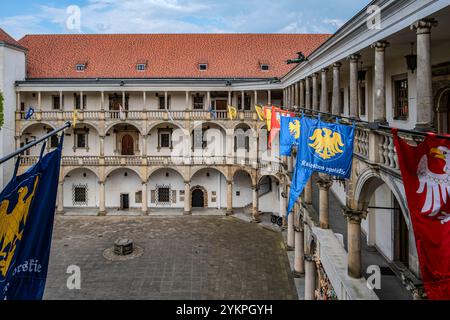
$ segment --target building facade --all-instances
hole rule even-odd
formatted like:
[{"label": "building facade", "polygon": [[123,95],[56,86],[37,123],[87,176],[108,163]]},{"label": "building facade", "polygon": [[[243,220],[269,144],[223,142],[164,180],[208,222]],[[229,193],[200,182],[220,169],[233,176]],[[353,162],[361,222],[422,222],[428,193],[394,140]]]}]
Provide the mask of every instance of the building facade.
[{"label": "building facade", "polygon": [[[70,121],[77,115],[76,126],[66,131],[56,211],[62,214],[90,213],[95,214],[157,214],[162,212],[224,214],[240,211],[249,212],[256,222],[261,211],[286,216],[286,203],[294,157],[280,159],[276,139],[271,149],[267,149],[267,126],[258,119],[253,105],[276,104],[295,110],[305,109],[326,112],[371,122],[386,123],[394,127],[450,133],[450,38],[449,34],[450,0],[375,0],[332,35],[30,35],[16,42],[4,32],[0,33],[0,88],[5,99],[5,124],[1,131],[1,153],[5,154]],[[376,299],[376,294],[366,286],[361,251],[362,241],[379,252],[398,273],[416,297],[421,296],[417,254],[403,186],[391,133],[387,131],[370,129],[365,124],[357,127],[352,178],[348,181],[336,181],[324,175],[314,176],[296,205],[295,214],[287,218],[288,246],[295,249],[295,272],[300,275],[305,274],[306,299],[325,296],[317,293],[331,287],[338,299]],[[345,245],[329,226],[332,214],[348,224]],[[41,149],[34,148],[21,158],[21,171],[36,162]],[[329,207],[330,190],[344,208],[343,212],[330,212]],[[294,66],[285,63],[301,51],[308,59]],[[230,119],[226,105],[234,105],[238,110],[236,118]],[[11,169],[3,167],[3,183],[8,181]],[[57,145],[54,139],[47,142],[48,151]],[[30,119],[25,118],[30,106],[35,110]],[[313,200],[313,189],[318,189],[317,198]]]}]

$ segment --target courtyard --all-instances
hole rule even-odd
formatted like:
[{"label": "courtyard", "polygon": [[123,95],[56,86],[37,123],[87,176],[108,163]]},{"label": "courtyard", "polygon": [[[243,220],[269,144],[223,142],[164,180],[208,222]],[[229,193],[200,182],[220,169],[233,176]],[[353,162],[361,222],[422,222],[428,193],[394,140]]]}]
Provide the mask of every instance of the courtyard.
[{"label": "courtyard", "polygon": [[[105,217],[83,216],[56,216],[49,269],[44,299],[50,300],[69,299],[83,300],[94,299],[163,299],[167,300],[180,299],[194,300],[215,299],[259,299],[263,300],[294,299],[298,298],[281,234],[264,228],[260,225],[243,222],[233,217],[219,216],[109,216]],[[115,240],[121,237],[131,238],[135,244],[144,250],[141,256],[125,261],[109,261],[103,255],[104,251],[112,247]],[[67,285],[67,268],[73,264],[81,269],[81,290],[68,290]]]}]

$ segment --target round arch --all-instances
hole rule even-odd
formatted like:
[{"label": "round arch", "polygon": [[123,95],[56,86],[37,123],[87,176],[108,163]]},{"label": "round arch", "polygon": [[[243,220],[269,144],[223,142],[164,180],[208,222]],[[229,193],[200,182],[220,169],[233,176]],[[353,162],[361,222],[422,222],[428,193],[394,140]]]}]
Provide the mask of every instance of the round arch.
[{"label": "round arch", "polygon": [[[190,188],[191,197],[190,195],[191,203],[191,204],[193,208],[195,207],[199,207],[208,208],[208,191],[203,186],[197,185]],[[196,197],[195,193],[197,192],[201,192],[201,201],[200,199],[201,204],[196,204],[196,201],[200,200]]]},{"label": "round arch", "polygon": [[450,85],[439,90],[434,101],[436,102],[435,111],[435,118],[436,126],[440,132],[445,133],[450,133]]},{"label": "round arch", "polygon": [[186,181],[186,177],[185,176],[178,168],[174,167],[170,167],[158,166],[160,167],[155,167],[149,170],[148,172],[146,181],[148,182],[151,178],[151,176],[161,171],[165,170],[174,172],[179,175],[182,179],[184,181]]},{"label": "round arch", "polygon": [[139,133],[139,134],[144,135],[143,131],[138,124],[137,124],[133,122],[127,122],[129,121],[121,122],[117,121],[117,122],[112,123],[105,128],[105,134],[106,134],[112,129],[116,126],[121,125],[126,126],[130,126],[135,128]]},{"label": "round arch", "polygon": [[220,122],[202,121],[198,121],[198,123],[194,122],[194,125],[191,131],[191,132],[198,128],[200,126],[206,126],[210,125],[219,127],[223,133],[225,133],[227,132],[227,128],[222,124]]},{"label": "round arch", "polygon": [[150,134],[151,131],[157,127],[163,125],[171,125],[178,128],[182,130],[183,134],[185,134],[189,135],[189,130],[188,130],[184,128],[179,124],[178,123],[165,120],[161,121],[158,121],[152,124],[151,124],[146,133],[147,135]]},{"label": "round arch", "polygon": [[56,128],[56,127],[48,122],[40,121],[41,122],[36,122],[28,124],[21,129],[21,133],[20,134],[21,136],[24,135],[24,132],[29,129],[35,126],[48,126],[52,128],[54,131]]},{"label": "round arch", "polygon": [[370,201],[372,196],[379,187],[385,184],[396,199],[401,209],[401,211],[407,224],[408,228],[412,228],[410,219],[409,214],[409,210],[406,205],[406,200],[399,189],[392,180],[387,179],[379,174],[373,170],[369,168],[362,172],[358,179],[356,183],[354,197],[355,201],[359,208],[357,209],[367,210]]},{"label": "round arch", "polygon": [[[204,166],[202,167],[196,168],[191,171],[190,180],[198,173],[203,170],[209,170],[216,171],[222,174],[225,178],[226,180],[230,180],[227,174],[227,173],[224,169],[217,167],[210,167]],[[231,179],[232,181],[232,178]]]},{"label": "round arch", "polygon": [[143,183],[144,181],[144,180],[141,175],[139,171],[133,167],[128,167],[128,166],[126,167],[121,167],[111,168],[107,170],[106,169],[105,176],[105,180],[107,180],[108,176],[109,176],[117,171],[122,170],[127,170],[131,171],[137,175]]},{"label": "round arch", "polygon": [[95,169],[90,167],[72,167],[65,170],[68,170],[64,172],[63,176],[63,180],[70,174],[76,171],[81,170],[86,170],[92,173],[99,179],[99,176]]}]

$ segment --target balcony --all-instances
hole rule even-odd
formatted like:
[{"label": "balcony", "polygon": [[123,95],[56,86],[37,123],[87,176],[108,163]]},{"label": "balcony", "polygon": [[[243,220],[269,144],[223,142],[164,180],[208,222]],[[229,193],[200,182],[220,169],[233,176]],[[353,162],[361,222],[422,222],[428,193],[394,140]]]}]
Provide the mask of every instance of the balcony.
[{"label": "balcony", "polygon": [[[128,110],[122,113],[119,111],[103,111],[77,110],[77,121],[90,120],[98,121],[103,120],[167,120],[171,119],[178,120],[229,120],[228,111],[214,111],[212,112],[204,110],[187,110],[183,111],[177,110],[167,112],[164,110],[154,110],[140,111]],[[73,111],[67,111],[54,110],[50,111],[37,111],[27,120],[42,121],[71,121],[73,118]],[[257,120],[257,114],[253,111],[239,111],[236,120],[241,120],[250,121]],[[26,120],[26,112],[22,111],[16,113],[16,120]]]}]

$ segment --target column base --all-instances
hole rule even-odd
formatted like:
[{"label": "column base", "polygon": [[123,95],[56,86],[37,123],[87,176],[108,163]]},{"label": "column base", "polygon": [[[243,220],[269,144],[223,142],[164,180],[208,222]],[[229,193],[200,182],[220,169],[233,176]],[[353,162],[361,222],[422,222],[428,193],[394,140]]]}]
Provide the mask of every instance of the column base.
[{"label": "column base", "polygon": [[142,215],[144,215],[145,216],[149,214],[149,211],[147,210],[143,210],[141,211]]},{"label": "column base", "polygon": [[233,215],[233,213],[234,213],[232,209],[227,209],[226,212],[227,217],[228,216]]},{"label": "column base", "polygon": [[99,211],[97,215],[98,216],[106,216],[107,212],[105,211]]},{"label": "column base", "polygon": [[257,224],[263,222],[258,218],[252,218],[251,223],[256,223]]},{"label": "column base", "polygon": [[188,215],[192,215],[192,212],[190,211],[183,211],[183,215],[187,216]]},{"label": "column base", "polygon": [[64,215],[64,213],[66,212],[62,211],[57,210],[56,213],[58,215]]},{"label": "column base", "polygon": [[289,251],[294,251],[295,247],[287,245],[286,246],[286,250]]}]

